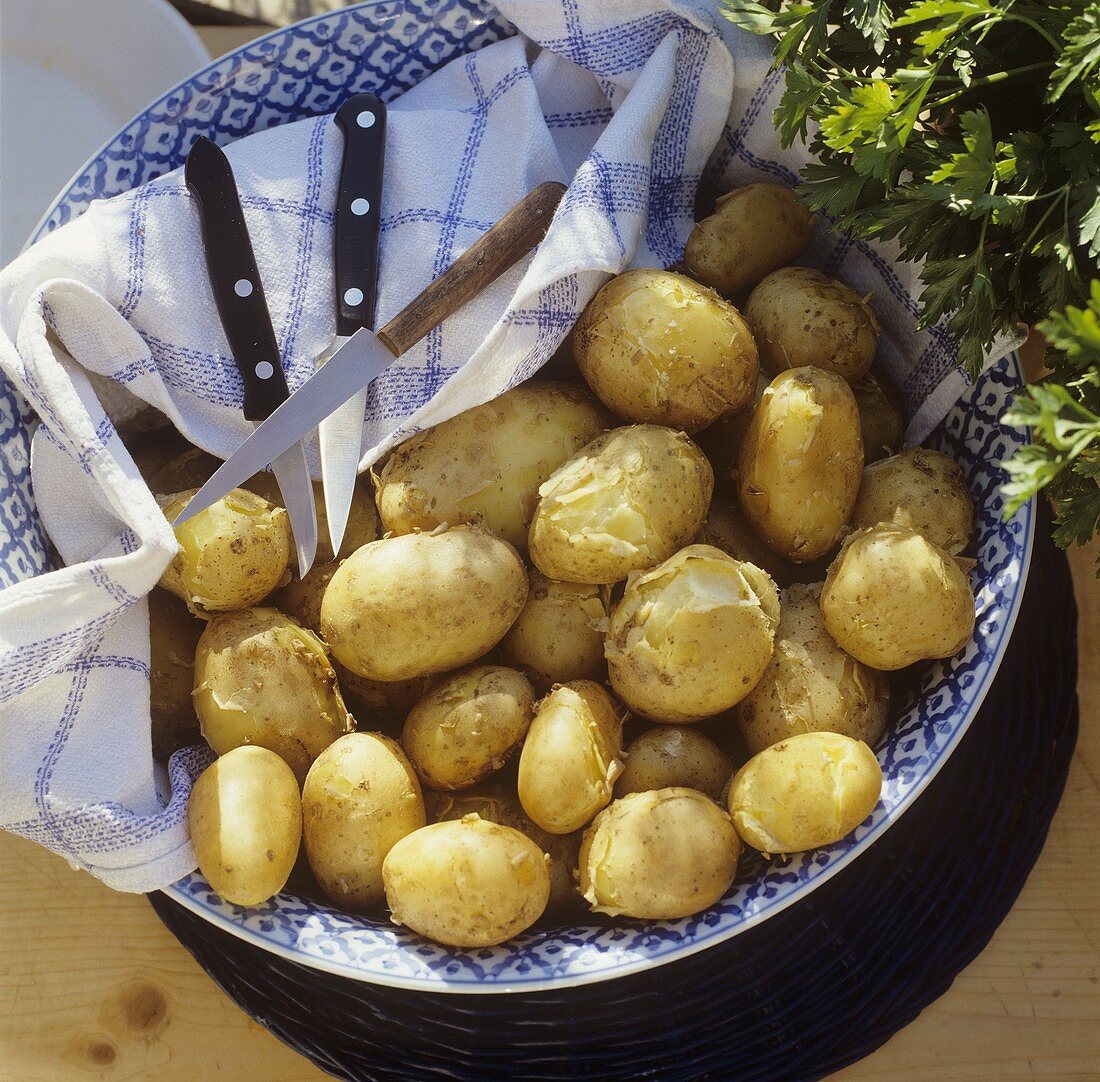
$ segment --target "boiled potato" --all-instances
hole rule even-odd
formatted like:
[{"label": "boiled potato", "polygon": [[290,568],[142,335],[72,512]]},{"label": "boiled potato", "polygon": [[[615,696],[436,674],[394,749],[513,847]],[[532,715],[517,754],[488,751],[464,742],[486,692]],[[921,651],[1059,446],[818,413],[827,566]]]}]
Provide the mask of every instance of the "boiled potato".
[{"label": "boiled potato", "polygon": [[605,432],[560,467],[539,490],[540,500],[530,529],[529,548],[532,561],[545,576],[563,581],[601,584],[618,582],[631,572],[654,566],[691,540],[701,528],[713,490],[713,472],[705,456],[687,436],[657,425],[637,425]]},{"label": "boiled potato", "polygon": [[422,781],[434,789],[451,790],[467,788],[501,767],[522,742],[532,721],[534,694],[530,682],[521,672],[498,666],[479,666],[452,675],[434,687],[414,706],[406,719],[401,737],[402,747]]},{"label": "boiled potato", "polygon": [[783,371],[771,382],[754,414],[739,454],[737,488],[741,508],[756,531],[778,554],[797,563],[810,562],[825,554],[839,541],[854,507],[864,460],[858,412],[851,389],[843,378],[812,366]]},{"label": "boiled potato", "polygon": [[469,815],[458,821],[441,822],[419,829],[395,844],[385,859],[383,870],[386,897],[393,921],[437,942],[456,947],[487,947],[502,943],[530,927],[543,914],[549,898],[550,882],[547,860],[535,842],[516,830]]},{"label": "boiled potato", "polygon": [[543,691],[554,684],[581,679],[599,679],[604,675],[603,632],[607,617],[605,592],[600,586],[551,580],[536,571],[531,573],[528,599],[518,618],[501,643],[501,658],[508,664],[523,671]]},{"label": "boiled potato", "polygon": [[881,328],[867,301],[846,285],[816,270],[803,267],[785,267],[770,274],[753,290],[743,312],[759,348],[761,365],[771,373],[810,365],[836,374],[855,384],[867,374],[875,353]]},{"label": "boiled potato", "polygon": [[676,787],[695,788],[717,802],[733,771],[733,764],[726,754],[708,737],[694,729],[672,726],[659,726],[643,732],[626,748],[624,770],[615,783],[616,799],[632,793]]},{"label": "boiled potato", "polygon": [[745,406],[751,399],[759,369],[755,342],[738,310],[715,293],[682,275],[660,270],[642,269],[625,273],[609,281],[588,304],[573,330],[573,347],[579,369],[598,398],[623,420],[668,425],[692,434],[720,418]]},{"label": "boiled potato", "polygon": [[[235,489],[209,507],[173,529],[180,548],[160,579],[160,585],[182,599],[194,614],[201,616],[251,607],[266,598],[287,576],[292,537],[286,511],[245,490]],[[196,493],[195,489],[160,498],[161,508],[169,522],[179,516]]]},{"label": "boiled potato", "polygon": [[584,834],[579,861],[580,891],[595,912],[648,919],[675,919],[697,913],[718,901],[732,885],[742,847],[727,813],[712,800],[692,788],[670,787],[652,791],[633,793],[615,801],[599,815]]},{"label": "boiled potato", "polygon": [[218,615],[209,622],[200,639],[195,658],[195,685],[193,699],[203,736],[214,751],[222,755],[236,746],[256,744],[281,755],[301,781],[313,760],[337,738],[355,726],[345,706],[323,643],[313,634],[272,608],[258,608]]},{"label": "boiled potato", "polygon": [[337,675],[339,685],[345,695],[351,695],[365,707],[365,716],[388,721],[397,720],[403,721],[414,705],[440,680],[444,678],[442,674],[435,674],[391,682],[371,680],[351,672],[334,659],[333,666]]},{"label": "boiled potato", "polygon": [[232,749],[213,762],[196,780],[189,796],[188,817],[191,842],[201,872],[220,897],[234,905],[249,906],[261,904],[282,890],[296,861],[302,833],[302,809],[297,780],[288,766],[278,755],[262,747],[244,746]]},{"label": "boiled potato", "polygon": [[745,843],[767,855],[795,853],[828,845],[845,837],[871,813],[878,802],[883,778],[875,755],[867,745],[844,735],[822,732],[797,734],[756,754],[735,774],[727,796],[727,806],[735,829]]},{"label": "boiled potato", "polygon": [[383,861],[397,842],[426,825],[424,802],[417,776],[397,743],[381,734],[358,732],[339,738],[317,758],[306,777],[302,793],[304,843],[309,863],[324,894],[343,908],[361,909],[383,900]]},{"label": "boiled potato", "polygon": [[460,527],[431,533],[388,537],[362,547],[345,560],[333,575],[322,601],[321,632],[336,659],[355,674],[374,680],[392,682],[451,670],[480,658],[505,635],[526,602],[528,583],[525,568],[512,546],[477,528]]},{"label": "boiled potato", "polygon": [[613,422],[585,389],[565,383],[535,381],[522,385],[410,438],[392,453],[377,479],[377,504],[386,531],[403,535],[416,529],[431,530],[443,524],[476,523],[525,553],[528,528],[540,487],[561,464]]},{"label": "boiled potato", "polygon": [[853,513],[852,524],[855,528],[865,528],[881,522],[890,522],[920,533],[949,554],[957,555],[965,549],[973,532],[974,507],[961,467],[948,456],[938,451],[917,447],[866,466]]},{"label": "boiled potato", "polygon": [[590,681],[577,681],[554,688],[539,704],[519,758],[518,793],[523,810],[537,825],[554,834],[569,834],[581,828],[611,801],[614,783],[622,768],[621,759],[623,712],[602,686]]},{"label": "boiled potato", "polygon": [[705,523],[694,542],[718,548],[739,561],[751,563],[767,572],[775,582],[782,585],[792,580],[800,567],[784,559],[771,550],[760,538],[749,523],[735,500],[726,500],[716,496],[710,506]]},{"label": "boiled potato", "polygon": [[696,442],[706,455],[714,471],[716,488],[728,486],[735,470],[741,443],[751,421],[755,407],[762,398],[771,378],[762,372],[757,377],[752,399],[741,409],[720,419],[694,437]]},{"label": "boiled potato", "polygon": [[529,837],[549,859],[550,894],[547,910],[557,908],[577,900],[578,893],[574,875],[576,869],[581,837],[580,832],[568,834],[553,834],[542,829],[524,812],[516,794],[497,782],[490,782],[461,792],[445,795],[443,802],[435,817],[437,821],[458,820],[474,813],[484,820],[512,828]]},{"label": "boiled potato", "polygon": [[204,624],[189,613],[183,603],[162,589],[154,589],[148,596],[150,628],[150,707],[153,751],[157,757],[166,760],[177,750],[201,740],[192,699],[195,652]]},{"label": "boiled potato", "polygon": [[871,371],[851,387],[858,407],[866,464],[895,453],[900,447],[904,432],[904,419],[901,409],[900,396],[884,373]]},{"label": "boiled potato", "polygon": [[727,296],[732,296],[754,285],[772,271],[791,263],[801,255],[809,244],[815,224],[814,215],[802,204],[794,191],[784,186],[762,183],[735,188],[719,199],[714,213],[696,224],[686,244],[684,261],[689,273],[693,278]]},{"label": "boiled potato", "polygon": [[862,664],[841,650],[826,630],[819,606],[821,584],[794,584],[782,591],[780,620],[776,635],[775,651],[763,676],[739,707],[739,724],[748,748],[754,754],[795,734],[824,731],[842,734],[875,746],[885,730],[889,705],[889,684],[885,675]]},{"label": "boiled potato", "polygon": [[975,599],[967,575],[951,556],[919,533],[893,524],[881,523],[849,535],[830,568],[819,602],[826,629],[839,646],[858,660],[875,669],[896,670],[925,659],[947,658],[959,652],[972,637],[975,621]]},{"label": "boiled potato", "polygon": [[681,724],[716,715],[742,700],[761,677],[772,654],[774,636],[779,617],[778,591],[770,577],[752,564],[742,562],[711,546],[693,544],[652,570],[632,578],[612,612],[606,645],[611,687],[628,708],[654,720]]}]

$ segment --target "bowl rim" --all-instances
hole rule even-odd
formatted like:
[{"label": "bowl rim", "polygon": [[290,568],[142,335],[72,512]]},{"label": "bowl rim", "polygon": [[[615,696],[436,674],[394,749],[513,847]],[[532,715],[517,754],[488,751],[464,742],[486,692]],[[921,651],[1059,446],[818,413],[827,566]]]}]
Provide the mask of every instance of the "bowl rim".
[{"label": "bowl rim", "polygon": [[[907,790],[888,813],[842,853],[832,858],[822,871],[741,920],[698,930],[689,941],[669,939],[662,950],[589,971],[581,970],[522,978],[456,979],[434,970],[431,976],[395,973],[381,966],[363,967],[333,960],[286,945],[235,919],[243,911],[237,907],[209,908],[185,889],[197,872],[161,889],[164,895],[214,925],[255,946],[301,965],[358,982],[436,994],[497,994],[559,990],[624,977],[683,959],[733,938],[788,908],[851,864],[890,828],[924,791],[959,744],[984,701],[1001,664],[1018,616],[1032,561],[1035,530],[1034,499],[1021,506],[1008,521],[1022,524],[1022,540],[1013,595],[991,657],[980,675],[980,683],[963,719],[939,750],[936,760]],[[137,113],[88,158],[46,209],[25,244],[24,249],[47,232],[50,219],[89,170],[126,130],[194,81],[247,52],[336,16],[372,8],[393,6],[393,0],[362,0],[346,7],[323,12],[251,39],[199,68]],[[1003,358],[1013,382],[1023,382],[1023,368],[1017,351],[1012,351]]]}]

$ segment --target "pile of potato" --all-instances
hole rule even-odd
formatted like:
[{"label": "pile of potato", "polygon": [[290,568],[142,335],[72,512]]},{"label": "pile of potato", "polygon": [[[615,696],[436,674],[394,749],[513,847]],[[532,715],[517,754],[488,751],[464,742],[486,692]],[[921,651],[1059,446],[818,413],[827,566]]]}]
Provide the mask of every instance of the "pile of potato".
[{"label": "pile of potato", "polygon": [[[581,898],[595,912],[649,919],[681,918],[715,904],[733,883],[743,847],[784,855],[839,841],[868,816],[879,798],[882,776],[873,750],[889,721],[889,670],[956,653],[970,640],[976,615],[963,552],[972,533],[973,509],[958,465],[922,447],[898,451],[903,422],[890,383],[872,367],[880,330],[868,299],[818,271],[789,265],[807,246],[815,222],[787,188],[756,184],[730,192],[694,231],[685,251],[686,274],[636,269],[611,280],[593,299],[572,333],[571,350],[583,382],[531,381],[406,441],[357,493],[344,554],[325,553],[304,581],[291,577],[288,520],[265,474],[178,529],[180,551],[151,600],[154,744],[162,756],[194,738],[194,724],[219,757],[194,786],[189,815],[199,868],[227,901],[252,906],[274,895],[303,857],[321,892],[347,910],[387,904],[393,920],[439,942],[467,948],[498,944]],[[139,454],[145,475],[171,518],[217,464],[200,451]]]}]

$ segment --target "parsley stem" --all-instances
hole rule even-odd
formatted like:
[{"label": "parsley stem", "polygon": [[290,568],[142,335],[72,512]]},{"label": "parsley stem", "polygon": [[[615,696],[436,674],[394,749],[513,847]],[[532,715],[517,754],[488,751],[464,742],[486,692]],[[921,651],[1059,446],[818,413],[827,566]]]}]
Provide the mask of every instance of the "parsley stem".
[{"label": "parsley stem", "polygon": [[1034,72],[1053,68],[1053,62],[1040,62],[991,74],[974,80],[966,87],[947,95],[932,100],[927,107],[944,105],[952,102],[964,96],[973,90],[986,86],[1004,82]]}]

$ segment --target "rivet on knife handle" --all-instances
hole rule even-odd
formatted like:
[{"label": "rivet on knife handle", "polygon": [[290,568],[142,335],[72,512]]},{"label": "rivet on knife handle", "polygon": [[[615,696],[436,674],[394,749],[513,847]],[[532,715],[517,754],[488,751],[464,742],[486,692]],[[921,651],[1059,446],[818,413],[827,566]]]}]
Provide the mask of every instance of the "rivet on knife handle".
[{"label": "rivet on knife handle", "polygon": [[546,182],[537,187],[507,213],[485,234],[476,241],[441,275],[378,332],[378,336],[397,357],[411,348],[433,328],[488,286],[541,241],[566,190],[565,185],[555,182]]},{"label": "rivet on knife handle", "polygon": [[334,242],[337,327],[337,336],[348,337],[361,327],[373,327],[376,296],[377,266],[377,242],[380,225],[381,180],[384,166],[386,107],[374,94],[364,93],[350,98],[335,112],[334,121],[344,134],[344,147],[337,201]]}]

